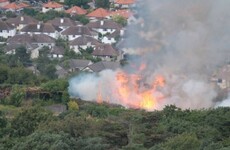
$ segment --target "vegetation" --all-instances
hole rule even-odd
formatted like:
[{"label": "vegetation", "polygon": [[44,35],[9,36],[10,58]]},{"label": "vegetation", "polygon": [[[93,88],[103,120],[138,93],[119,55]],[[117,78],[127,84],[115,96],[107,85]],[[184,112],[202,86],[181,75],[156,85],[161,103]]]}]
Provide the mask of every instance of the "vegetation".
[{"label": "vegetation", "polygon": [[127,24],[127,19],[122,16],[118,15],[115,15],[115,17],[114,15],[112,19],[114,19],[112,20],[119,24],[123,26],[126,26]]},{"label": "vegetation", "polygon": [[78,6],[82,7],[86,9],[89,8],[88,3],[91,1],[89,0],[65,0],[64,4],[70,7],[73,6]]},{"label": "vegetation", "polygon": [[25,8],[23,11],[25,14],[33,17],[40,21],[44,22],[48,22],[46,21],[51,20],[58,17],[65,17],[70,18],[77,21],[81,22],[82,24],[86,24],[90,21],[89,20],[85,15],[81,15],[71,16],[68,14],[64,12],[60,12],[52,10],[47,11],[49,12],[44,13],[37,11],[31,8]]},{"label": "vegetation", "polygon": [[110,1],[108,0],[95,0],[96,7],[107,8],[111,7],[110,6]]},{"label": "vegetation", "polygon": [[6,111],[0,113],[0,142],[0,149],[74,149],[76,148],[85,150],[92,149],[98,150],[109,149],[121,149],[128,150],[132,149],[153,150],[182,150],[189,149],[193,150],[230,149],[230,122],[229,118],[230,114],[230,108],[222,108],[203,110],[182,110],[174,106],[167,106],[161,111],[147,112],[140,110],[130,110],[117,106],[110,106],[103,104],[98,105],[93,103],[71,100],[68,104],[69,110],[57,116],[52,115],[52,113],[45,109],[34,105],[20,111],[15,115],[10,118],[6,115]]}]

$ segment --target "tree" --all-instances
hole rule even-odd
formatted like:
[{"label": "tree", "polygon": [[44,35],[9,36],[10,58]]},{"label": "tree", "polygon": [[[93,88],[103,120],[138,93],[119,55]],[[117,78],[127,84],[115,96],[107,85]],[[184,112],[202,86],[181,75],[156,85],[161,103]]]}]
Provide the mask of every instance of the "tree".
[{"label": "tree", "polygon": [[164,149],[171,150],[199,150],[201,145],[201,143],[197,138],[195,134],[184,133],[169,139],[168,141],[162,144],[155,146],[152,148],[150,149],[153,150],[161,149],[164,150]]},{"label": "tree", "polygon": [[68,7],[75,6],[79,6],[85,8],[89,8],[88,3],[91,1],[89,0],[65,0],[64,4],[70,6]]},{"label": "tree", "polygon": [[13,84],[35,84],[33,83],[38,82],[36,81],[36,77],[31,71],[24,69],[26,68],[21,67],[17,67],[15,68],[11,68],[13,69],[9,70],[7,82]]},{"label": "tree", "polygon": [[56,68],[54,64],[52,64],[52,62],[48,57],[49,47],[44,47],[40,49],[39,52],[39,56],[36,61],[37,63],[37,67],[41,74],[45,76],[50,79],[54,79],[57,78],[57,75],[55,74],[56,70]]},{"label": "tree", "polygon": [[11,127],[13,129],[13,133],[12,131],[11,136],[19,137],[21,136],[25,136],[29,135],[34,132],[34,130],[38,127],[39,123],[45,122],[47,120],[53,115],[48,111],[42,108],[38,107],[33,107],[28,109],[27,109],[21,112],[12,120]]},{"label": "tree", "polygon": [[58,134],[45,132],[34,132],[34,133],[25,138],[25,141],[16,143],[16,145],[11,149],[16,150],[20,150],[31,149],[42,150],[46,149],[55,150],[61,150],[66,149],[64,150],[69,150],[73,149],[77,147],[76,140],[73,138],[68,134],[62,132]]},{"label": "tree", "polygon": [[24,99],[25,99],[25,90],[21,87],[17,86],[19,85],[14,85],[12,88],[11,95],[10,93],[9,100],[9,104],[13,105],[17,107],[19,107]]},{"label": "tree", "polygon": [[110,1],[108,0],[97,0],[95,1],[96,7],[109,8],[110,6]]},{"label": "tree", "polygon": [[0,64],[0,84],[4,83],[8,78],[8,76],[9,68],[5,65]]},{"label": "tree", "polygon": [[113,21],[114,21],[119,24],[123,26],[126,26],[127,24],[127,19],[122,16],[118,15],[116,15],[112,17]]},{"label": "tree", "polygon": [[58,79],[54,80],[41,84],[41,88],[44,90],[51,92],[64,91],[68,88],[68,81],[63,79]]},{"label": "tree", "polygon": [[43,73],[43,74],[49,78],[50,79],[56,79],[57,77],[56,73],[55,75],[56,70],[55,65],[51,64],[49,64],[44,67],[45,69]]},{"label": "tree", "polygon": [[24,8],[23,11],[25,14],[30,16],[35,17],[39,12],[36,10],[32,8]]},{"label": "tree", "polygon": [[16,48],[15,56],[17,60],[23,64],[23,66],[27,66],[30,65],[31,61],[30,60],[30,55],[31,54],[27,53],[27,49],[23,46],[18,47],[20,48]]}]

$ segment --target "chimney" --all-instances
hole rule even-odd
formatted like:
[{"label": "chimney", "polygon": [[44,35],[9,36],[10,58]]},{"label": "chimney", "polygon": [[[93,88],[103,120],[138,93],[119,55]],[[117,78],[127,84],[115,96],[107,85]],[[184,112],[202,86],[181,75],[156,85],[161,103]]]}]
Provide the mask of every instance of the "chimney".
[{"label": "chimney", "polygon": [[105,25],[104,24],[104,20],[101,20],[100,23],[101,26]]},{"label": "chimney", "polygon": [[78,30],[79,33],[83,32],[82,31],[82,27],[79,27]]},{"label": "chimney", "polygon": [[120,35],[123,36],[124,34],[124,30],[122,28],[120,31]]},{"label": "chimney", "polygon": [[40,30],[41,26],[41,24],[39,22],[37,25],[37,29]]},{"label": "chimney", "polygon": [[24,21],[24,17],[22,15],[20,18],[21,21]]},{"label": "chimney", "polygon": [[62,18],[60,18],[60,23],[64,23],[64,19]]}]

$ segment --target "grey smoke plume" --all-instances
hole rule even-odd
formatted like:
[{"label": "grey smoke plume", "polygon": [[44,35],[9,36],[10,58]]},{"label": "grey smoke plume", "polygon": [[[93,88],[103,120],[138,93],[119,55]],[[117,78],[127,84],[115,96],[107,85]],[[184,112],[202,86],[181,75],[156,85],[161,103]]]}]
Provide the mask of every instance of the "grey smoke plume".
[{"label": "grey smoke plume", "polygon": [[[125,52],[132,54],[136,54],[136,58],[130,57],[129,61],[131,65],[124,67],[125,72],[134,73],[141,75],[145,83],[152,83],[155,76],[160,74],[164,76],[166,81],[166,86],[159,91],[166,97],[157,103],[156,109],[161,109],[168,104],[174,104],[183,108],[190,108],[194,109],[201,108],[213,107],[217,104],[213,100],[217,95],[214,88],[209,81],[211,74],[219,67],[229,61],[230,55],[230,10],[230,0],[194,0],[190,1],[182,0],[145,0],[136,5],[140,6],[136,9],[143,20],[143,24],[133,25],[128,27],[128,38],[126,39],[125,48],[130,48]],[[116,71],[105,71],[97,75],[93,74],[81,77],[77,77],[70,80],[70,86],[69,90],[72,95],[88,100],[96,100],[99,85],[101,85],[100,89],[102,93],[103,98],[109,97],[114,89],[114,82]],[[144,62],[147,66],[141,73],[131,66],[138,66]],[[116,103],[127,106],[114,98],[112,98],[112,103]]]}]

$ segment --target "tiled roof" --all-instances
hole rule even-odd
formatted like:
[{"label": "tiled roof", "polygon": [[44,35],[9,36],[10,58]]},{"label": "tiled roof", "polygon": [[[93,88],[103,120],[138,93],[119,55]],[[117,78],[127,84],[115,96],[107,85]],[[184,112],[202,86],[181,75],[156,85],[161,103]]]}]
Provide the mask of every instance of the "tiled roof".
[{"label": "tiled roof", "polygon": [[115,0],[115,3],[118,4],[125,5],[134,4],[135,2],[135,0]]},{"label": "tiled roof", "polygon": [[56,2],[52,1],[51,1],[45,4],[43,4],[43,7],[50,8],[60,8],[64,6]]},{"label": "tiled roof", "polygon": [[0,0],[0,3],[8,2],[8,0]]},{"label": "tiled roof", "polygon": [[91,28],[95,28],[100,29],[98,28],[103,29],[115,29],[117,30],[122,28],[123,27],[119,24],[118,24],[112,20],[99,20],[101,21],[91,22],[89,24],[88,22],[87,27]]},{"label": "tiled roof", "polygon": [[22,46],[25,46],[28,51],[30,51],[34,49],[38,48],[38,45],[33,44],[29,43],[9,43],[11,44],[7,44],[5,50],[3,51],[8,52],[14,50]]},{"label": "tiled roof", "polygon": [[79,37],[71,41],[70,40],[70,45],[88,45],[86,44],[91,43],[91,45],[99,45],[102,43],[98,43],[100,42],[95,39],[91,37],[86,36],[82,36],[80,37]]},{"label": "tiled roof", "polygon": [[107,18],[105,17],[109,16],[110,12],[108,10],[101,8],[99,8],[95,10],[88,14],[86,15],[89,17],[103,18]]},{"label": "tiled roof", "polygon": [[88,66],[91,62],[92,61],[80,59],[69,59],[71,60],[67,60],[67,61],[62,63],[61,66],[65,66],[66,62],[68,64],[68,68],[71,69],[80,68],[84,68]]},{"label": "tiled roof", "polygon": [[18,34],[8,39],[7,42],[9,44],[13,44],[17,43],[24,44],[31,43],[29,44],[44,43],[55,43],[55,39],[47,35],[43,34],[35,34],[31,35],[27,34]]},{"label": "tiled roof", "polygon": [[[56,26],[53,25],[49,23],[42,23],[44,24],[29,24],[20,30],[23,32],[35,32],[50,33],[54,33],[56,31],[61,31],[61,29]],[[38,27],[40,25],[39,29]]]},{"label": "tiled roof", "polygon": [[127,19],[134,14],[128,10],[116,10],[118,11],[114,11],[110,13],[110,16],[117,16],[115,15],[121,16]]},{"label": "tiled roof", "polygon": [[88,66],[91,70],[95,72],[99,72],[107,69],[114,70],[115,70],[121,67],[119,63],[117,62],[102,61],[100,62],[98,62]]},{"label": "tiled roof", "polygon": [[91,36],[91,33],[88,27],[82,26],[74,26],[70,27],[65,30],[60,34],[64,35],[87,35]]},{"label": "tiled roof", "polygon": [[97,56],[118,56],[118,51],[113,48],[110,44],[104,44],[96,46],[94,51],[93,51],[92,55]]},{"label": "tiled roof", "polygon": [[69,18],[56,18],[52,20],[50,20],[46,23],[49,23],[55,26],[67,26],[65,27],[75,26],[76,24],[77,23]]},{"label": "tiled roof", "polygon": [[15,18],[11,18],[7,20],[7,22],[13,24],[17,25],[22,24],[27,24],[32,23],[36,24],[39,22],[33,18],[29,16],[18,16]]},{"label": "tiled roof", "polygon": [[55,54],[62,55],[65,53],[65,49],[64,48],[59,46],[58,48],[58,46],[54,46],[54,48],[53,46],[50,52],[51,54]]},{"label": "tiled roof", "polygon": [[8,9],[17,10],[23,8],[28,7],[30,6],[24,3],[18,3],[14,2],[9,4],[8,4],[2,7],[4,9]]},{"label": "tiled roof", "polygon": [[14,28],[12,25],[6,22],[0,20],[0,30],[10,30]]},{"label": "tiled roof", "polygon": [[66,9],[66,13],[73,14],[83,15],[87,13],[87,11],[77,6],[75,6],[71,8],[67,10]]}]

